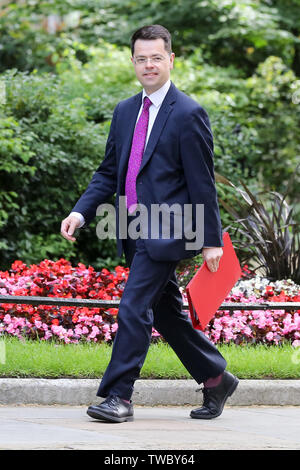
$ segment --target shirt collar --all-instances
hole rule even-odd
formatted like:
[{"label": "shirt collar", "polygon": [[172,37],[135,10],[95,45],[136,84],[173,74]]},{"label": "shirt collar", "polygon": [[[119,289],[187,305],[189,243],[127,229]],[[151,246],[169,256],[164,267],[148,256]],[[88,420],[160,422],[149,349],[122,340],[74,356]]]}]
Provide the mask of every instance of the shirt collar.
[{"label": "shirt collar", "polygon": [[148,96],[152,103],[155,107],[159,107],[163,101],[169,89],[171,83],[169,79],[161,88],[154,92],[150,95],[147,95],[147,94],[143,88],[143,99],[144,101],[144,97]]}]

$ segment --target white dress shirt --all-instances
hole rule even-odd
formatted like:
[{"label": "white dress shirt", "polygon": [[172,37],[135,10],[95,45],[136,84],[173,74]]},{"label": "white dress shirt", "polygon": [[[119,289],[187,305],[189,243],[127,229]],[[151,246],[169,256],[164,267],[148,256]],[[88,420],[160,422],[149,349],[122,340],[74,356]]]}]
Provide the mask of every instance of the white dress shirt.
[{"label": "white dress shirt", "polygon": [[145,147],[145,149],[155,120],[161,105],[169,89],[171,83],[169,79],[161,88],[150,95],[146,93],[143,88],[142,104],[137,118],[137,122],[139,118],[142,111],[143,107],[144,98],[147,97],[151,100],[152,104],[149,108],[149,117],[147,133]]}]

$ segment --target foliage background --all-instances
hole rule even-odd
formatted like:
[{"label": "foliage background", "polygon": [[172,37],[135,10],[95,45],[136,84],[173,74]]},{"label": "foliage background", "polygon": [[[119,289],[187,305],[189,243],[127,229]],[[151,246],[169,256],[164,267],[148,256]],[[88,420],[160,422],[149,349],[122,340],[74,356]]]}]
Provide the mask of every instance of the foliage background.
[{"label": "foliage background", "polygon": [[[299,221],[299,174],[295,174],[300,152],[300,0],[239,0],[175,0],[142,0],[138,2],[130,0],[53,0],[45,1],[30,0],[16,2],[0,1],[0,267],[5,270],[16,258],[28,263],[35,263],[46,257],[56,260],[63,256],[75,263],[82,262],[98,269],[114,266],[125,261],[117,258],[114,240],[99,241],[95,232],[96,221],[83,231],[74,245],[60,237],[60,222],[66,217],[85,188],[104,155],[106,139],[113,110],[117,102],[140,91],[130,60],[129,41],[133,31],[144,24],[159,23],[171,29],[176,60],[172,78],[176,86],[196,99],[209,113],[215,141],[215,170],[236,184],[242,179],[254,192],[267,191],[288,192],[287,201],[295,207],[294,216]],[[218,182],[219,197],[226,202],[234,200],[233,190]],[[231,216],[222,206],[221,213],[224,227],[233,222]]]}]

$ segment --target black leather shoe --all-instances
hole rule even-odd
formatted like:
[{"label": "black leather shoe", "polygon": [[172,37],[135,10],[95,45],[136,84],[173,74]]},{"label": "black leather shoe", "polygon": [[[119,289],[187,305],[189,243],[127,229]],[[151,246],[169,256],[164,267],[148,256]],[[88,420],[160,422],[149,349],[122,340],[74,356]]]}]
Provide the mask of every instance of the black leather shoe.
[{"label": "black leather shoe", "polygon": [[204,397],[203,403],[202,407],[192,410],[190,414],[191,418],[200,419],[211,419],[220,416],[223,410],[225,403],[229,396],[231,396],[237,387],[239,380],[235,376],[225,370],[222,379],[219,385],[214,387],[201,389],[203,393]]},{"label": "black leather shoe", "polygon": [[90,417],[100,420],[112,422],[118,422],[133,421],[133,406],[131,402],[127,403],[117,396],[115,395],[111,395],[99,405],[93,405],[88,408],[87,413]]}]

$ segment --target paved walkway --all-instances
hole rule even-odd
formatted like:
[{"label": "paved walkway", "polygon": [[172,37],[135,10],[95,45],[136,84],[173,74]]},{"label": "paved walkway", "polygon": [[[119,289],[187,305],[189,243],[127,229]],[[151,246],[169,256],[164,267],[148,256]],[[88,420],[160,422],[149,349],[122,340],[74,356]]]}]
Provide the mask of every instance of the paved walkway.
[{"label": "paved walkway", "polygon": [[0,408],[0,449],[74,449],[136,450],[190,450],[213,449],[300,449],[300,406],[260,406],[246,407],[226,406],[222,415],[211,421],[194,420],[189,417],[190,407],[153,407],[135,406],[135,422],[115,424],[93,420],[86,413],[86,406],[2,406]]}]

